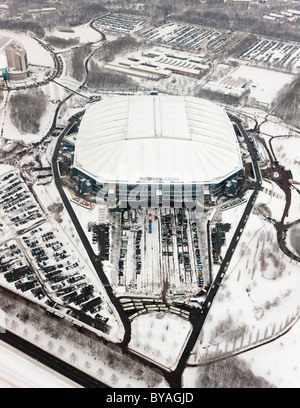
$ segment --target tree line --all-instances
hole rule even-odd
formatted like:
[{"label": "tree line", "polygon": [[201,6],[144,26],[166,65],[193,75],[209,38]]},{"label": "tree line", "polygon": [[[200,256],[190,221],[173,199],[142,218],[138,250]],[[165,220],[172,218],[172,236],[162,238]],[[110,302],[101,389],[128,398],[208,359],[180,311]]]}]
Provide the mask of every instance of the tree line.
[{"label": "tree line", "polygon": [[273,114],[274,114],[293,126],[300,126],[300,75],[298,74],[291,83],[286,85],[278,94],[276,98],[272,103],[272,110]]}]

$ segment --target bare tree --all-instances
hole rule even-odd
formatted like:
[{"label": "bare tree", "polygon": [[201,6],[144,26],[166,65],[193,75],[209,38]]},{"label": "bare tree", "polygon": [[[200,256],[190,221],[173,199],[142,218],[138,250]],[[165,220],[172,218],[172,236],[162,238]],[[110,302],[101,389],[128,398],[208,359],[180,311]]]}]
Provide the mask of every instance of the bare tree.
[{"label": "bare tree", "polygon": [[12,122],[21,133],[31,133],[35,134],[39,132],[40,126],[40,120],[42,116],[46,111],[46,106],[47,106],[45,94],[41,90],[37,90],[24,93],[15,93],[11,96],[9,101],[10,113],[10,118]]},{"label": "bare tree", "polygon": [[231,358],[220,360],[216,362],[204,364],[198,368],[198,379],[195,387],[204,388],[273,388],[275,387],[263,378],[255,375],[251,370],[247,362],[237,357],[231,357]]}]

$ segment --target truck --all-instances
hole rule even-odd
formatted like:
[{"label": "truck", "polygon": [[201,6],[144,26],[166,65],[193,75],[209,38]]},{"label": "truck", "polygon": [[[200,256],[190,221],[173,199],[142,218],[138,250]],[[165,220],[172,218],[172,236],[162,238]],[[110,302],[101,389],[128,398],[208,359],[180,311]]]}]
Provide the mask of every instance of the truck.
[{"label": "truck", "polygon": [[132,223],[135,223],[136,221],[136,212],[133,208],[131,212]]},{"label": "truck", "polygon": [[152,215],[153,214],[149,213],[149,217],[148,221],[149,229],[148,227],[149,233],[152,233]]},{"label": "truck", "polygon": [[128,220],[128,213],[129,212],[125,211],[123,213],[123,222],[127,222]]}]

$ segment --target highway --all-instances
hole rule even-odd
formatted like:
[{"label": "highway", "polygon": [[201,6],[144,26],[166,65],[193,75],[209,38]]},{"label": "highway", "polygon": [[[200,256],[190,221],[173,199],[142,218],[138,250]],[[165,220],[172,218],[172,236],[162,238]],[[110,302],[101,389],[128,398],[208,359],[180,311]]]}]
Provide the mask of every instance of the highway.
[{"label": "highway", "polygon": [[249,139],[247,134],[241,125],[240,121],[237,119],[231,118],[231,120],[234,120],[244,138],[251,156],[253,168],[256,180],[254,190],[249,199],[243,214],[233,236],[217,275],[213,283],[212,284],[202,310],[205,316],[208,312],[207,304],[212,302],[222,281],[226,276],[227,268],[230,262],[234,252],[238,244],[239,240],[255,202],[256,198],[261,187],[262,179],[260,170],[257,158],[256,153],[252,148],[252,144]]},{"label": "highway", "polygon": [[79,384],[85,388],[109,388],[99,381],[83,372],[57,358],[51,354],[44,351],[33,344],[17,336],[11,332],[7,331],[4,333],[0,333],[0,340],[14,347],[19,350],[25,354],[56,371],[75,382],[75,383]]},{"label": "highway", "polygon": [[[252,158],[253,168],[256,179],[254,190],[248,202],[216,277],[212,284],[202,309],[196,308],[191,309],[190,314],[190,320],[193,326],[192,332],[176,368],[173,372],[166,372],[159,368],[162,372],[172,388],[180,388],[183,370],[185,369],[188,357],[193,350],[209,311],[208,305],[212,303],[220,285],[226,274],[226,269],[229,263],[238,243],[238,239],[244,228],[247,219],[252,210],[256,198],[261,185],[261,176],[256,154],[248,137],[239,120],[230,118],[234,120],[245,140]],[[119,300],[114,296],[113,291],[103,270],[101,260],[96,256],[68,199],[65,194],[60,181],[58,165],[57,161],[58,157],[58,151],[63,138],[79,118],[79,116],[67,125],[58,138],[52,159],[52,166],[55,183],[65,207],[93,265],[95,270],[104,286],[111,301],[118,312],[124,326],[125,334],[123,342],[119,346],[126,352],[130,354],[127,348],[131,335],[131,326],[123,312]],[[73,367],[56,358],[49,354],[8,332],[1,335],[0,339],[16,347],[63,374],[85,387],[106,387],[102,384],[81,371],[76,372]],[[150,363],[142,358],[138,358],[142,363],[154,368],[158,368],[154,364]],[[58,108],[53,123],[52,128],[54,128],[59,107]]]},{"label": "highway", "polygon": [[[238,118],[231,117],[244,137],[251,155],[254,173],[256,178],[254,190],[249,199],[243,214],[237,227],[222,263],[216,277],[211,286],[201,312],[199,308],[193,308],[190,313],[190,320],[193,326],[193,330],[180,359],[176,369],[172,372],[165,372],[164,374],[171,386],[176,388],[181,387],[181,379],[184,368],[185,369],[187,360],[195,345],[209,311],[208,304],[212,303],[220,285],[226,274],[226,269],[229,264],[238,243],[238,238],[241,235],[247,220],[251,212],[260,188],[262,180],[259,166],[256,154],[246,132],[243,128]],[[116,308],[124,325],[125,331],[125,336],[122,345],[125,349],[130,339],[131,333],[131,326],[122,312],[120,304],[113,294],[112,289],[103,270],[101,262],[93,251],[85,234],[61,186],[60,180],[57,167],[57,160],[58,150],[62,139],[69,129],[68,125],[66,129],[59,136],[53,156],[52,163],[55,183],[64,204],[80,237],[90,259],[100,279],[106,288],[108,296]]]},{"label": "highway", "polygon": [[[226,279],[229,264],[238,244],[240,236],[242,234],[248,218],[252,210],[262,183],[262,178],[256,151],[253,147],[253,143],[249,139],[238,118],[231,116],[231,120],[234,122],[244,138],[251,156],[254,175],[255,175],[254,189],[246,205],[245,209],[236,229],[215,279],[212,283],[208,294],[201,310],[198,308],[193,308],[190,312],[190,320],[193,326],[193,330],[191,334],[177,366],[173,372],[164,372],[165,377],[172,388],[180,388],[182,375],[189,357],[199,337],[202,327],[209,312],[209,305],[211,305],[223,280]],[[119,303],[114,296],[103,271],[101,263],[94,254],[76,216],[73,211],[68,200],[65,196],[60,184],[59,178],[57,177],[56,162],[56,154],[54,154],[53,163],[53,168],[55,172],[55,180],[62,199],[79,234],[86,248],[91,260],[94,265],[99,277],[106,286],[108,295],[118,311],[125,327],[125,338],[123,342],[124,350],[126,350],[126,346],[130,338],[130,325],[122,313]],[[61,144],[58,140],[57,147]]]},{"label": "highway", "polygon": [[[80,238],[82,243],[99,278],[106,289],[106,291],[112,303],[118,311],[126,332],[125,337],[123,343],[127,345],[130,340],[131,330],[131,326],[127,319],[122,312],[122,308],[119,302],[114,295],[110,283],[105,274],[102,267],[102,263],[100,258],[95,254],[85,233],[68,199],[65,194],[60,181],[58,165],[57,159],[58,155],[58,151],[60,147],[61,142],[63,138],[67,133],[70,128],[73,124],[75,120],[65,128],[58,138],[52,159],[52,166],[55,183],[61,198],[65,207]],[[77,117],[76,120],[80,120]]]}]

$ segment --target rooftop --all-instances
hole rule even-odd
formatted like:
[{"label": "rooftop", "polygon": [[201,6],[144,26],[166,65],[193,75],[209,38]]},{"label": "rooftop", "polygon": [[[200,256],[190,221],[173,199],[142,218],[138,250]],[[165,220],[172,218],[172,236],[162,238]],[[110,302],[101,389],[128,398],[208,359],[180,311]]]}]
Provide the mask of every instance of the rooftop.
[{"label": "rooftop", "polygon": [[132,183],[153,182],[159,179],[181,183],[218,183],[243,167],[238,143],[233,126],[224,109],[210,101],[193,97],[165,96],[145,96],[123,96],[105,99],[90,106],[83,117],[80,127],[75,148],[74,166],[100,182],[115,182]]}]

